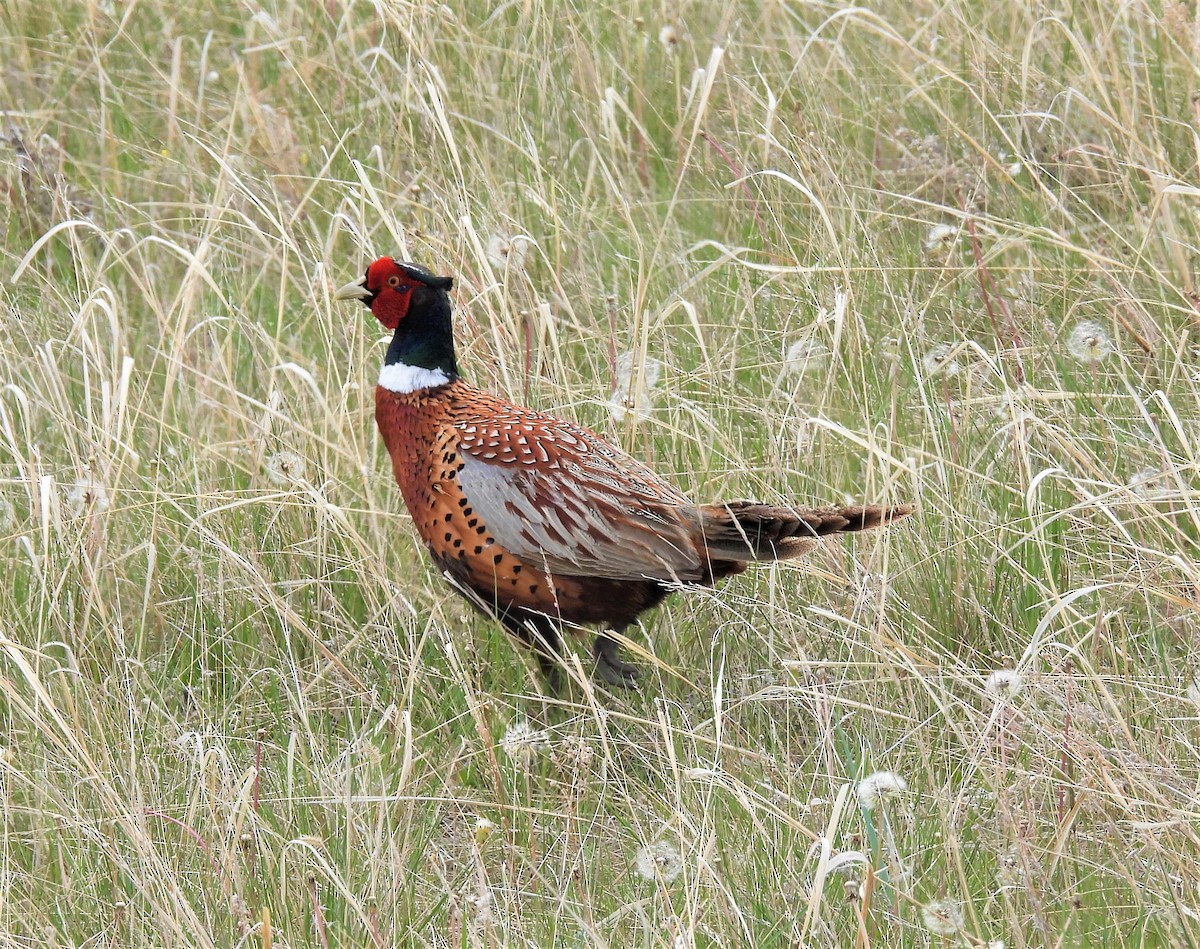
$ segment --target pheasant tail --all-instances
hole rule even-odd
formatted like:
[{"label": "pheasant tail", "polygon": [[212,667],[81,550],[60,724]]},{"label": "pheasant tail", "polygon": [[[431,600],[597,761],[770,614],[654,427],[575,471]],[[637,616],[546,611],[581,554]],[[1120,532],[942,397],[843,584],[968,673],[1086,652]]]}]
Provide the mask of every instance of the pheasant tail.
[{"label": "pheasant tail", "polygon": [[740,501],[705,505],[697,508],[701,531],[710,560],[767,561],[796,558],[811,550],[819,538],[834,534],[855,532],[879,527],[913,512],[912,505],[881,506],[871,505],[801,509]]}]

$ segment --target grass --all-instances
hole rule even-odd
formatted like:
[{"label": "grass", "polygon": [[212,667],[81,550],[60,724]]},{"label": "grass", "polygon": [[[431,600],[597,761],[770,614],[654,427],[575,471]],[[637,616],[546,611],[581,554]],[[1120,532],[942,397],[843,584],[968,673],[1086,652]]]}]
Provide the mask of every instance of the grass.
[{"label": "grass", "polygon": [[[1188,3],[834,4],[567,5],[14,3],[0,12],[0,373],[0,931],[12,946],[637,946],[1195,945],[1200,939],[1196,648],[1198,609],[1200,118],[1194,98],[1200,19]],[[645,624],[642,691],[612,696],[585,684],[547,697],[530,660],[446,588],[422,557],[373,426],[371,389],[386,342],[369,316],[330,300],[331,290],[386,252],[453,273],[461,361],[472,380],[604,431],[702,499],[915,501],[912,523],[672,600]]]}]

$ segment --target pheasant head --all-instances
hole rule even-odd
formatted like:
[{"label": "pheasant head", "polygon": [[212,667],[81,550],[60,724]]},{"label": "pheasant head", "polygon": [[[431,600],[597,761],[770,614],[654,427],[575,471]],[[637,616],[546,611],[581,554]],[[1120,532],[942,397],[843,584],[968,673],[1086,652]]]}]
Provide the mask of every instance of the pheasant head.
[{"label": "pheasant head", "polygon": [[[443,383],[459,376],[454,350],[449,291],[454,284],[451,277],[437,275],[416,265],[381,256],[368,267],[363,279],[346,285],[335,292],[334,298],[340,300],[359,299],[384,327],[394,333],[386,356],[384,372],[394,385],[406,387],[418,381],[426,388],[434,378]],[[381,374],[381,384],[387,386]]]},{"label": "pheasant head", "polygon": [[369,266],[363,279],[346,285],[335,292],[334,298],[340,300],[359,299],[386,328],[394,331],[407,315],[413,300],[414,292],[422,288],[445,293],[453,287],[453,278],[438,276],[417,265],[396,260],[390,257],[380,257]]}]

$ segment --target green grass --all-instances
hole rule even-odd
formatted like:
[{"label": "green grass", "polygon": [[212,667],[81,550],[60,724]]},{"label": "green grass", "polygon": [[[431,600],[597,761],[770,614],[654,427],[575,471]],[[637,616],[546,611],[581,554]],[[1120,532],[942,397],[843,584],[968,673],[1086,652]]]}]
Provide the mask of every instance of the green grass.
[{"label": "green grass", "polygon": [[[1193,98],[1200,33],[1195,5],[986,3],[830,5],[425,5],[15,3],[0,11],[0,562],[0,932],[12,946],[647,946],[1196,945],[1200,938],[1197,657],[1200,416],[1200,117]],[[453,274],[461,363],[473,381],[595,426],[702,498],[915,501],[920,514],[901,528],[826,548],[802,564],[759,568],[713,591],[676,596],[646,622],[643,690],[614,696],[577,681],[560,696],[545,696],[532,661],[446,588],[422,556],[373,425],[372,386],[386,341],[362,310],[331,303],[330,292],[386,252]],[[648,412],[615,418],[614,355],[662,362]],[[896,772],[908,789],[866,810],[855,791],[872,771]],[[1079,323],[1094,321],[1112,349],[1090,363],[1067,345]],[[527,760],[509,755],[503,736],[520,721],[546,731]],[[639,873],[640,848],[678,848],[656,880]],[[488,259],[489,240],[529,239],[507,268]],[[1021,689],[999,698],[986,682],[997,669],[1018,670]]]}]

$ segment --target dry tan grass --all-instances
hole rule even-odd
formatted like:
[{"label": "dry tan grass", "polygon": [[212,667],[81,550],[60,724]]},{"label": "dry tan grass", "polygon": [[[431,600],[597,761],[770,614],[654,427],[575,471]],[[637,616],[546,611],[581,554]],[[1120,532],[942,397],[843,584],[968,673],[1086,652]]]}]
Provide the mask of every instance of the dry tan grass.
[{"label": "dry tan grass", "polygon": [[[1197,352],[1200,117],[1193,95],[1200,23],[1189,5],[911,4],[878,11],[829,4],[595,9],[580,4],[179,6],[155,1],[48,6],[17,0],[0,17],[0,300],[0,557],[0,931],[8,945],[300,946],[469,945],[1194,945],[1198,936],[1196,633],[1200,360]],[[701,497],[915,500],[921,516],[908,526],[675,600],[646,625],[641,694],[597,694],[579,663],[563,696],[544,696],[532,662],[447,590],[421,557],[371,421],[371,386],[385,345],[371,320],[330,302],[330,290],[385,252],[454,273],[461,359],[472,379],[604,430]]]}]

